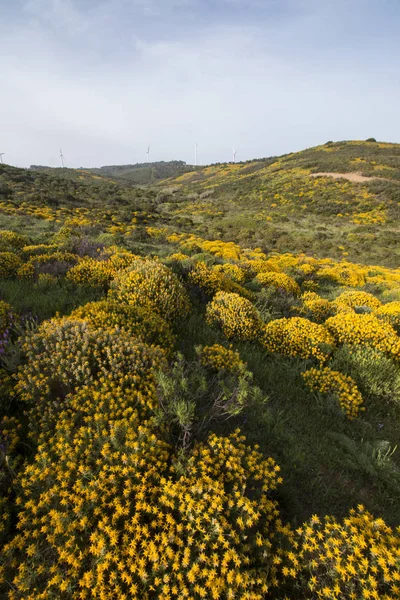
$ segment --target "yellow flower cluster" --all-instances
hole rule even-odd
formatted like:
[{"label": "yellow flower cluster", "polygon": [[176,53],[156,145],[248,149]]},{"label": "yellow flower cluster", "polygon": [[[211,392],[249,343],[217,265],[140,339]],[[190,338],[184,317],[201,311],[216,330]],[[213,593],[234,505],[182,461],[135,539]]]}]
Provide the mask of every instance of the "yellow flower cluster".
[{"label": "yellow flower cluster", "polygon": [[71,314],[71,319],[81,319],[86,321],[95,329],[99,329],[124,330],[133,337],[150,345],[157,345],[168,351],[172,349],[175,339],[169,324],[158,314],[142,307],[129,305],[108,299],[96,302],[91,302],[74,310]]},{"label": "yellow flower cluster", "polygon": [[263,327],[261,339],[262,344],[270,353],[277,353],[292,357],[309,358],[315,358],[320,362],[325,362],[329,356],[334,343],[334,339],[327,329],[323,325],[312,322],[304,318],[299,317],[275,319]]},{"label": "yellow flower cluster", "polygon": [[22,348],[28,360],[19,371],[16,389],[22,400],[32,405],[32,414],[36,415],[37,422],[43,425],[56,412],[61,409],[60,401],[68,394],[81,387],[87,386],[98,380],[116,381],[120,386],[127,387],[135,382],[137,378],[133,364],[137,368],[141,367],[146,371],[154,364],[161,365],[163,360],[163,351],[145,346],[123,331],[95,330],[86,321],[69,318],[55,319],[43,322],[37,331],[28,335]]},{"label": "yellow flower cluster", "polygon": [[327,280],[342,285],[352,287],[360,287],[364,286],[366,282],[365,269],[359,269],[358,265],[354,265],[350,263],[338,263],[331,266],[324,266],[318,270],[317,277],[321,280]]},{"label": "yellow flower cluster", "polygon": [[394,301],[382,305],[373,312],[379,318],[390,323],[399,333],[400,327],[400,301]]},{"label": "yellow flower cluster", "polygon": [[309,313],[312,318],[317,322],[321,323],[325,321],[329,317],[334,315],[336,311],[334,305],[328,300],[319,296],[316,292],[306,291],[301,297],[303,304],[301,311],[306,314]]},{"label": "yellow flower cluster", "polygon": [[51,270],[52,274],[56,276],[64,276],[71,267],[77,263],[80,258],[76,255],[71,253],[59,251],[48,253],[39,253],[32,256],[25,262],[21,266],[18,270],[17,276],[22,279],[31,278],[40,275],[41,271]]},{"label": "yellow flower cluster", "polygon": [[213,268],[214,271],[219,272],[223,274],[237,283],[240,284],[244,283],[246,275],[244,270],[239,267],[238,265],[230,263],[226,263],[219,265],[215,265]]},{"label": "yellow flower cluster", "polygon": [[338,344],[350,344],[370,346],[380,351],[391,355],[398,360],[400,357],[400,339],[391,325],[381,320],[373,314],[357,314],[353,312],[347,313],[342,312],[330,318],[324,323],[335,339]]},{"label": "yellow flower cluster", "polygon": [[353,309],[357,307],[367,307],[373,309],[378,309],[381,305],[380,300],[373,295],[367,292],[363,291],[345,291],[337,297],[333,302],[339,306],[348,307]]},{"label": "yellow flower cluster", "polygon": [[351,509],[349,515],[340,522],[328,515],[322,522],[315,515],[297,531],[295,550],[288,555],[296,571],[293,598],[302,598],[336,600],[394,600],[400,598],[400,527],[394,530],[381,519],[375,518],[361,504],[356,509]]},{"label": "yellow flower cluster", "polygon": [[99,259],[95,259],[91,257],[84,257],[73,267],[67,272],[67,277],[76,283],[90,286],[107,288],[113,279],[117,276],[118,272],[132,265],[136,261],[141,258],[129,252],[113,247],[103,252]]},{"label": "yellow flower cluster", "polygon": [[200,356],[201,364],[206,367],[210,368],[217,371],[227,371],[237,373],[241,373],[246,370],[247,364],[241,360],[239,352],[235,351],[230,348],[229,349],[219,344],[214,344],[214,345],[201,348]]},{"label": "yellow flower cluster", "polygon": [[6,230],[0,230],[0,251],[6,251],[19,250],[28,243],[28,238],[24,235],[16,233],[12,231]]},{"label": "yellow flower cluster", "polygon": [[11,252],[3,251],[5,252],[0,252],[0,279],[5,279],[14,276],[17,272],[19,268],[22,264],[22,260],[18,255]]},{"label": "yellow flower cluster", "polygon": [[252,299],[254,295],[227,276],[223,270],[208,267],[205,263],[199,261],[189,273],[188,278],[190,282],[201,289],[207,294],[211,296],[220,291],[230,292],[239,294],[245,298]]},{"label": "yellow flower cluster", "polygon": [[263,272],[256,276],[256,280],[264,286],[272,286],[279,290],[282,290],[289,294],[295,295],[296,296],[300,294],[300,289],[298,285],[294,279],[288,275],[284,273]]},{"label": "yellow flower cluster", "polygon": [[112,299],[129,304],[148,307],[169,321],[187,317],[190,309],[190,303],[186,290],[178,278],[169,268],[157,261],[153,260],[136,259],[129,268],[119,274],[112,283],[109,294]]},{"label": "yellow flower cluster", "polygon": [[281,269],[271,261],[263,259],[256,259],[252,260],[245,260],[240,262],[240,265],[242,268],[248,275],[250,279],[261,273],[274,272],[276,273],[281,272]]},{"label": "yellow flower cluster", "polygon": [[271,458],[264,459],[257,449],[250,449],[238,432],[225,439],[212,433],[206,442],[195,446],[182,473],[171,466],[171,448],[155,435],[151,418],[144,422],[141,404],[146,393],[148,376],[138,361],[132,361],[135,384],[123,391],[108,381],[95,383],[66,396],[53,429],[42,434],[34,462],[26,467],[20,478],[21,494],[16,501],[20,509],[16,535],[2,550],[0,582],[9,582],[8,600],[42,600],[68,597],[137,600],[221,599],[238,597],[263,600],[270,587],[277,585],[281,559],[274,549],[287,531],[280,520],[276,502],[270,499],[270,494],[281,482],[279,468]]},{"label": "yellow flower cluster", "polygon": [[34,245],[27,245],[22,248],[21,253],[22,258],[30,258],[33,256],[44,254],[48,254],[54,252],[57,248],[57,244],[38,244]]},{"label": "yellow flower cluster", "polygon": [[357,418],[363,401],[362,396],[352,378],[337,371],[331,370],[328,366],[321,369],[312,368],[306,371],[302,375],[307,385],[311,390],[323,393],[332,393],[337,395],[341,408],[345,412],[349,419]]},{"label": "yellow flower cluster", "polygon": [[230,293],[221,291],[216,294],[212,301],[207,305],[206,312],[206,318],[208,323],[218,325],[228,339],[249,340],[254,340],[258,338],[262,324],[260,316],[257,310],[251,302],[235,293]]}]

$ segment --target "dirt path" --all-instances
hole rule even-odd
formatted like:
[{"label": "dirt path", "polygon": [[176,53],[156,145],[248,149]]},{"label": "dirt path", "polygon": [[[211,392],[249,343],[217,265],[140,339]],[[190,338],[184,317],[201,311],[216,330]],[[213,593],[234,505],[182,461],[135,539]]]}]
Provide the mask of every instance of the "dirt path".
[{"label": "dirt path", "polygon": [[357,172],[344,173],[324,172],[315,173],[311,174],[311,177],[331,177],[337,179],[346,179],[353,182],[367,182],[378,179],[387,180],[383,178],[371,176],[371,177],[364,176]]}]

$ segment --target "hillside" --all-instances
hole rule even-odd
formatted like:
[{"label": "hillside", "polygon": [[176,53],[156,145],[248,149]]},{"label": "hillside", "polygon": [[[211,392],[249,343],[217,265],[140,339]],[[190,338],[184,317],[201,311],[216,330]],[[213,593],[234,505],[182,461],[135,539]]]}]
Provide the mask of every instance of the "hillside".
[{"label": "hillside", "polygon": [[0,164],[0,545],[0,596],[12,600],[100,598],[107,600],[203,600],[300,600],[400,599],[400,251],[397,243],[399,227],[400,145],[369,142],[339,142],[293,154],[245,163],[214,165],[148,185],[135,185],[85,170],[23,170]]},{"label": "hillside", "polygon": [[[372,260],[385,265],[397,265],[400,257],[398,244],[400,193],[400,145],[368,142],[338,142],[281,157],[244,163],[215,165],[159,184],[165,193],[165,205],[160,210],[187,230],[196,231],[199,235],[239,241],[245,244],[259,246],[267,250],[302,252],[324,256],[343,257],[367,263]],[[358,174],[368,179],[360,182],[317,174]]]},{"label": "hillside", "polygon": [[62,169],[58,168],[56,169],[48,167],[36,165],[31,165],[30,170],[50,174],[58,173],[63,176],[81,179],[89,177],[93,175],[94,178],[98,177],[119,182],[128,185],[147,185],[168,178],[177,176],[188,171],[192,171],[193,167],[188,166],[184,161],[159,161],[158,162],[103,166],[99,168]]}]

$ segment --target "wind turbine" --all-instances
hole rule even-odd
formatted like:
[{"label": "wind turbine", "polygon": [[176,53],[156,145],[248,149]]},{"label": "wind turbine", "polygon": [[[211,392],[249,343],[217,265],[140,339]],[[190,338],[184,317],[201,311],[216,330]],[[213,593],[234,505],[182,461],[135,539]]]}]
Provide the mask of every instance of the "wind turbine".
[{"label": "wind turbine", "polygon": [[236,152],[235,148],[233,148],[233,160],[234,164],[236,161],[236,157],[237,151]]},{"label": "wind turbine", "polygon": [[60,156],[62,168],[66,167],[65,166],[64,162],[64,158],[61,148],[60,149]]},{"label": "wind turbine", "polygon": [[2,158],[5,153],[3,152],[4,153],[0,153],[0,160],[1,164],[4,164],[3,159],[4,158]]},{"label": "wind turbine", "polygon": [[197,166],[197,155],[198,145],[196,141],[195,146],[195,166]]},{"label": "wind turbine", "polygon": [[146,153],[147,159],[147,163],[149,163],[150,147],[150,145],[149,145]]}]

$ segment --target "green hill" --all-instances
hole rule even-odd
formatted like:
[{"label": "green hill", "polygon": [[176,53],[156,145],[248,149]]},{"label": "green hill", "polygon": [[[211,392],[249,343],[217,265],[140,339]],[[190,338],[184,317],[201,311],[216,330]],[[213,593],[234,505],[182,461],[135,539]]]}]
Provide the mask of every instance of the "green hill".
[{"label": "green hill", "polygon": [[91,176],[91,175],[120,182],[127,185],[147,185],[158,181],[164,179],[177,176],[194,168],[181,161],[159,161],[148,163],[140,163],[129,165],[117,165],[103,166],[99,168],[91,168],[69,169],[53,168],[37,165],[31,165],[30,170],[51,174],[55,172],[64,177],[76,179],[83,179]]},{"label": "green hill", "polygon": [[[352,260],[367,262],[373,260],[383,264],[397,265],[400,257],[397,241],[400,212],[400,145],[368,142],[338,142],[279,157],[245,163],[213,165],[159,184],[165,193],[165,205],[160,211],[172,220],[176,219],[182,227],[210,238],[234,239],[248,245],[255,245],[267,250],[303,252],[324,256],[347,256]],[[318,173],[346,176],[338,178]]]}]

